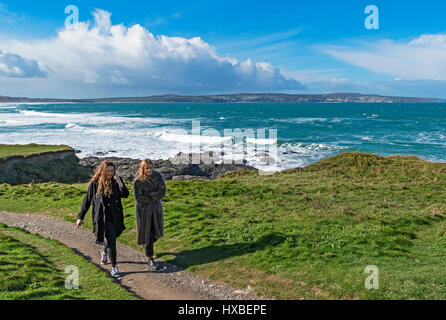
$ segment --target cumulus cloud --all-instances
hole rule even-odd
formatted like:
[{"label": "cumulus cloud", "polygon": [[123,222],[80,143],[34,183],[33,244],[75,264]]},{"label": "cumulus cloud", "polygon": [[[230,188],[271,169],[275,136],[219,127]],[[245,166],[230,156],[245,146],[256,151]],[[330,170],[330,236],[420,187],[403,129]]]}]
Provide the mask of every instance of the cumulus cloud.
[{"label": "cumulus cloud", "polygon": [[325,47],[320,47],[321,51],[347,63],[364,68],[377,73],[389,75],[396,79],[403,80],[446,80],[446,34],[427,34],[419,37],[408,42],[401,43],[390,40],[383,40],[371,43],[367,43],[360,47],[337,46]]},{"label": "cumulus cloud", "polygon": [[21,77],[25,78],[34,77],[44,77],[45,75],[41,70],[36,60],[29,59],[25,59],[19,55],[0,50],[0,76],[11,77]]},{"label": "cumulus cloud", "polygon": [[279,69],[266,62],[240,61],[234,58],[220,56],[214,47],[198,37],[188,39],[180,37],[156,36],[139,24],[127,27],[122,24],[113,25],[111,21],[111,13],[98,8],[93,14],[94,22],[79,22],[75,28],[64,28],[58,31],[56,36],[52,38],[29,41],[14,40],[0,45],[0,49],[5,47],[31,61],[39,61],[42,71],[46,73],[53,86],[72,86],[83,87],[90,97],[94,91],[97,95],[141,94],[149,94],[159,92],[174,92],[194,94],[212,92],[245,91],[297,90],[304,88],[300,82],[282,75]]}]

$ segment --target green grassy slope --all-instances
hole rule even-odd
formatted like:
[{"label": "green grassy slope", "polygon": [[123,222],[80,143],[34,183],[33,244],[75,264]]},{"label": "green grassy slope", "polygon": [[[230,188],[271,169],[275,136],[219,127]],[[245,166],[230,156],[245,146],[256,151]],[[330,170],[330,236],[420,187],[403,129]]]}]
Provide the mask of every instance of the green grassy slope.
[{"label": "green grassy slope", "polygon": [[32,155],[39,154],[47,152],[52,152],[70,150],[74,150],[70,147],[65,145],[44,145],[36,144],[18,145],[14,145],[0,144],[0,159],[5,159],[14,156],[22,156],[27,157]]},{"label": "green grassy slope", "polygon": [[[165,210],[165,236],[155,244],[155,254],[163,259],[206,277],[240,287],[250,286],[259,294],[281,299],[357,299],[446,299],[446,270],[443,266],[446,254],[446,164],[426,162],[414,157],[382,157],[370,154],[344,153],[303,168],[287,170],[265,177],[249,171],[229,173],[215,181],[167,181],[168,195],[163,201]],[[86,189],[86,184],[47,184],[14,186],[2,185],[0,197],[0,210],[41,213],[61,217],[74,222]],[[135,208],[132,196],[124,201],[127,229],[119,240],[136,248]],[[379,290],[367,290],[363,284],[368,275],[363,271],[368,264],[379,268]],[[87,227],[91,227],[91,213],[86,217]]]},{"label": "green grassy slope", "polygon": [[[107,299],[137,299],[133,295],[121,287],[105,273],[76,254],[70,249],[55,240],[46,239],[17,228],[8,227],[0,224],[0,300],[25,300],[36,299],[40,300],[79,299],[93,299],[98,300]],[[70,273],[65,273],[65,268],[69,266],[76,266],[78,269],[79,289],[66,289],[65,280]]]}]

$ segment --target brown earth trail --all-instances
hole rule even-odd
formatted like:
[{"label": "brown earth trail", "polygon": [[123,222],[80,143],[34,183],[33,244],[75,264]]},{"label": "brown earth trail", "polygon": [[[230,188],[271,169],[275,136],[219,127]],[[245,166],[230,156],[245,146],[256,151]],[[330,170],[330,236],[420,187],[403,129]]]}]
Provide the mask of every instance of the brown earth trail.
[{"label": "brown earth trail", "polygon": [[[150,300],[230,300],[234,299],[241,300],[268,299],[263,297],[258,297],[251,291],[232,288],[222,283],[202,278],[162,261],[157,261],[160,266],[160,271],[150,271],[147,267],[145,253],[117,242],[118,262],[120,277],[116,279],[118,283],[141,299]],[[109,273],[111,268],[110,264],[100,265],[100,259],[101,245],[95,244],[95,238],[91,230],[84,228],[76,229],[75,224],[56,218],[38,214],[21,214],[5,212],[0,212],[0,223],[21,228],[46,238],[55,239],[73,249],[74,252]]]}]

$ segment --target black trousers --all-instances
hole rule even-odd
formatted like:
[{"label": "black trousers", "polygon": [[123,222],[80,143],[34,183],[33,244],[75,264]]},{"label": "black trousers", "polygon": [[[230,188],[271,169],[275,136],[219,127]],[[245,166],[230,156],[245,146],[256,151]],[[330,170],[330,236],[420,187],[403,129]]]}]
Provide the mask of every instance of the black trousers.
[{"label": "black trousers", "polygon": [[154,244],[156,241],[154,237],[154,232],[152,232],[151,235],[149,242],[149,244],[146,244],[145,247],[145,252],[147,257],[152,257],[154,254]]},{"label": "black trousers", "polygon": [[107,221],[105,223],[105,235],[104,248],[104,252],[107,252],[111,262],[112,266],[116,266],[117,262],[116,261],[117,256],[116,245],[116,233],[114,225],[111,222]]},{"label": "black trousers", "polygon": [[152,223],[149,225],[151,226],[149,243],[145,245],[146,252],[146,256],[149,257],[153,257],[153,244],[156,242],[155,237],[155,228],[153,227],[155,224],[155,220],[152,213]]}]

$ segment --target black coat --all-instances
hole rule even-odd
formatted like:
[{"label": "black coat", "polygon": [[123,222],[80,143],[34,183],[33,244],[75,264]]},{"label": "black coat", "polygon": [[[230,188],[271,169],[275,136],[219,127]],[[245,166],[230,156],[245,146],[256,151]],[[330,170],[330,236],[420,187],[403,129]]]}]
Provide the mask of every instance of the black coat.
[{"label": "black coat", "polygon": [[163,236],[164,224],[164,208],[161,199],[166,196],[167,191],[164,176],[157,170],[153,170],[152,177],[146,183],[138,180],[134,180],[134,194],[136,201],[136,218],[137,226],[138,244],[143,244],[148,245],[152,234],[153,234],[155,240]]},{"label": "black coat", "polygon": [[[84,198],[80,212],[77,218],[83,220],[91,205],[92,207],[92,212],[93,232],[96,236],[96,242],[101,244],[104,242],[105,228],[105,203],[104,199],[106,196],[102,194],[96,195],[98,185],[96,181],[94,181],[89,184],[87,192]],[[123,209],[121,201],[121,198],[126,198],[129,196],[129,192],[123,181],[122,189],[121,190],[114,179],[112,182],[112,188],[113,192],[109,201],[111,205],[109,210],[112,223],[114,225],[117,238],[125,230]]]}]

